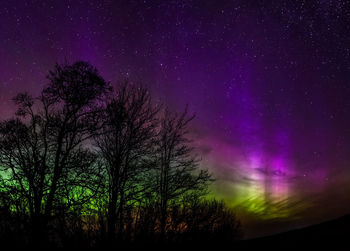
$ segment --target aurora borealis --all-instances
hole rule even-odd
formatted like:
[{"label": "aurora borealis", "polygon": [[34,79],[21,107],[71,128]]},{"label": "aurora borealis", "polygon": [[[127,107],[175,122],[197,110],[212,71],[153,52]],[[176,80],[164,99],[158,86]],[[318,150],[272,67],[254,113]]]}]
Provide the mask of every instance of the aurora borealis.
[{"label": "aurora borealis", "polygon": [[182,109],[189,103],[190,110],[196,113],[192,134],[203,164],[213,172],[216,180],[212,188],[213,197],[221,198],[236,207],[246,226],[248,236],[262,235],[329,219],[349,213],[350,189],[350,82],[350,4],[346,1],[336,0],[284,1],[209,1],[117,1],[22,1],[0,1],[0,118],[8,118],[14,111],[11,99],[17,92],[25,90],[37,94],[45,83],[45,76],[56,62],[85,60],[96,66],[104,77],[113,83],[126,78],[147,84],[158,98],[166,102],[173,110]]}]

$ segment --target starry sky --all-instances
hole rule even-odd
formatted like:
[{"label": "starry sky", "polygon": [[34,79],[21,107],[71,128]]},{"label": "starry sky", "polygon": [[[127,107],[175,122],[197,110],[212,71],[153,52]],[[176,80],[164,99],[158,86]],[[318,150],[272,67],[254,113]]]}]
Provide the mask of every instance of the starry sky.
[{"label": "starry sky", "polygon": [[36,95],[47,82],[45,77],[56,62],[83,60],[95,65],[105,79],[114,83],[126,78],[147,84],[157,98],[166,102],[172,109],[181,111],[187,103],[196,116],[191,127],[198,153],[202,156],[202,165],[213,172],[216,179],[211,194],[235,207],[245,227],[246,236],[251,237],[273,233],[322,221],[350,213],[350,47],[350,5],[349,1],[333,0],[275,1],[231,0],[213,1],[209,0],[99,1],[60,0],[54,1],[12,0],[0,2],[0,119],[11,117],[15,109],[10,100],[17,92],[26,90]]}]

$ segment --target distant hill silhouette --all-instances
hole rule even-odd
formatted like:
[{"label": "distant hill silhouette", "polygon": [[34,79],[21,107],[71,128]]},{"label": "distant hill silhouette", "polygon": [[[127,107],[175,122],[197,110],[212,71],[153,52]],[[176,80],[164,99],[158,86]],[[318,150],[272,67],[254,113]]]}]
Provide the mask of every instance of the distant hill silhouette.
[{"label": "distant hill silhouette", "polygon": [[259,248],[279,249],[279,250],[286,249],[304,250],[303,248],[309,247],[315,250],[314,248],[326,248],[326,250],[350,250],[350,214],[339,218],[303,228],[293,230],[274,235],[247,240],[242,241],[239,246],[244,249]]}]

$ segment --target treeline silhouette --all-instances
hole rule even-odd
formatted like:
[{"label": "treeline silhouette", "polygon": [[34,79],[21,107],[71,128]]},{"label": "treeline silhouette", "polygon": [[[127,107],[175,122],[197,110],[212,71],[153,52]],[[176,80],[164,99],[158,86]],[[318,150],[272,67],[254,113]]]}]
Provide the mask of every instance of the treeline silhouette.
[{"label": "treeline silhouette", "polygon": [[73,64],[57,64],[48,75],[48,83],[37,98],[25,93],[19,93],[13,100],[17,108],[14,118],[0,122],[0,238],[2,245],[46,247],[115,247],[142,243],[159,244],[183,243],[197,241],[203,242],[234,241],[242,235],[240,225],[232,210],[220,201],[206,199],[209,184],[214,180],[209,172],[199,167],[199,158],[194,152],[187,127],[193,118],[186,109],[181,114],[172,112],[163,105],[154,102],[147,88],[126,82],[114,88],[101,77],[96,69],[88,63],[79,61]]}]

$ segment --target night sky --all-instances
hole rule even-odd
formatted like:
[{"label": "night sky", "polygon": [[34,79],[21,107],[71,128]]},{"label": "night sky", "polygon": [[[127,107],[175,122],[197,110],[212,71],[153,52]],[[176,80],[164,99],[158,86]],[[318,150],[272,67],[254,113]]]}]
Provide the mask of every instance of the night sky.
[{"label": "night sky", "polygon": [[0,0],[0,118],[9,118],[15,110],[10,99],[18,92],[26,90],[36,95],[46,83],[47,72],[58,62],[82,60],[87,61],[97,67],[104,78],[114,83],[126,78],[149,85],[156,99],[164,100],[173,110],[182,111],[187,103],[197,117],[192,124],[192,135],[202,159],[202,166],[210,169],[217,180],[212,187],[212,195],[236,207],[237,213],[242,220],[247,237],[263,235],[322,221],[350,213],[350,2],[337,0],[271,1],[214,1],[210,0],[186,1],[62,1],[32,1]]}]

